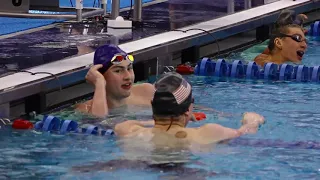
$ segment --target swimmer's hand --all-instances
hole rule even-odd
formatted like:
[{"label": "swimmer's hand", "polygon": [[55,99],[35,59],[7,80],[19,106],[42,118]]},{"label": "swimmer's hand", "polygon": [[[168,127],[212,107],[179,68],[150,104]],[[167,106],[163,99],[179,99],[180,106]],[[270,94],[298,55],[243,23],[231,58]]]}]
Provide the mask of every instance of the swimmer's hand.
[{"label": "swimmer's hand", "polygon": [[304,14],[298,14],[298,18],[299,17],[304,21],[308,19],[308,16]]},{"label": "swimmer's hand", "polygon": [[242,121],[241,119],[242,124],[257,124],[258,126],[265,123],[264,117],[256,113],[252,112],[247,112],[245,113],[244,114]]},{"label": "swimmer's hand", "polygon": [[104,84],[105,86],[106,82],[103,75],[98,71],[99,69],[103,67],[103,65],[101,64],[97,64],[99,65],[95,65],[90,68],[85,78],[86,78],[87,82],[88,82],[96,86],[98,84]]},{"label": "swimmer's hand", "polygon": [[242,126],[241,127],[238,131],[240,135],[247,134],[253,134],[257,132],[260,125],[264,123],[264,117],[256,113],[250,112],[246,112],[245,114],[244,112],[243,119],[240,121],[242,122]]}]

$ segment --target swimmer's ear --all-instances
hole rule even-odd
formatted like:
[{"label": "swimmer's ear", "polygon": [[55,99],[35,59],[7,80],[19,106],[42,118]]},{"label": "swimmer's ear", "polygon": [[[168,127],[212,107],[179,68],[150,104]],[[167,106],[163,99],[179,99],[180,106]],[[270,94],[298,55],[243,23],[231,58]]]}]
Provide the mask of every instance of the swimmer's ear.
[{"label": "swimmer's ear", "polygon": [[275,46],[280,49],[282,49],[282,40],[279,38],[275,38],[274,41]]},{"label": "swimmer's ear", "polygon": [[192,115],[188,109],[183,115],[187,118],[191,118],[192,121],[194,119],[193,114]]}]

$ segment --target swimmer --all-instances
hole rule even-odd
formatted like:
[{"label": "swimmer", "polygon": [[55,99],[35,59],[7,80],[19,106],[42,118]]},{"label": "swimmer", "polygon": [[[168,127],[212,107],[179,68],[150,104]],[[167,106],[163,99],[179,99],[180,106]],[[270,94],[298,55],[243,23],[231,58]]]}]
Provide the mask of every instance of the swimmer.
[{"label": "swimmer", "polygon": [[[149,108],[151,107],[151,101],[155,90],[154,85],[147,83],[133,85],[135,77],[133,69],[133,63],[134,59],[133,56],[126,53],[117,46],[108,44],[100,47],[95,51],[94,60],[94,66],[91,67],[86,76],[87,81],[95,86],[93,99],[76,105],[76,109],[82,112],[94,115],[95,116],[103,118],[109,115],[110,110],[128,105],[137,105]],[[221,112],[211,109],[211,111],[221,114]],[[196,120],[193,115],[193,120]]]},{"label": "swimmer", "polygon": [[245,134],[256,133],[260,124],[264,124],[264,117],[255,113],[245,113],[242,122],[242,126],[238,129],[227,128],[217,124],[206,124],[198,128],[186,128],[187,124],[192,118],[192,113],[194,98],[193,100],[191,85],[180,75],[176,73],[166,73],[156,81],[155,86],[156,90],[152,101],[153,121],[135,121],[131,120],[120,123],[115,126],[115,132],[118,137],[135,139],[136,138],[140,138],[143,140],[150,141],[157,146],[173,147],[180,146],[185,146],[182,144],[190,145],[194,143],[201,145],[205,145],[214,143],[218,143],[225,140],[233,139]]},{"label": "swimmer", "polygon": [[307,42],[302,28],[299,25],[291,24],[279,28],[272,34],[268,45],[268,49],[270,50],[269,54],[261,54],[255,58],[255,62],[259,65],[263,67],[267,63],[271,62],[277,64],[281,64],[289,62],[296,64],[300,64],[302,60],[304,54],[307,48]]},{"label": "swimmer", "polygon": [[146,83],[134,85],[135,73],[134,75],[133,66],[134,59],[132,55],[126,53],[117,46],[109,44],[100,47],[95,51],[94,58],[94,65],[91,67],[86,76],[86,80],[95,86],[93,99],[77,105],[77,109],[83,112],[91,114],[98,117],[105,117],[109,114],[109,110],[126,105],[144,105],[149,106],[154,92],[154,87],[152,84]]},{"label": "swimmer", "polygon": [[[269,43],[270,44],[275,43],[270,41],[275,41],[271,38],[275,36],[274,35],[279,33],[279,31],[282,31],[286,29],[285,27],[294,26],[296,27],[301,26],[299,27],[303,28],[303,22],[309,18],[304,14],[300,14],[296,16],[294,11],[290,10],[285,10],[281,12],[274,26],[274,30],[270,39]],[[277,63],[277,60],[271,60],[273,59],[269,56],[273,53],[269,50],[271,49],[268,47],[259,55],[254,59],[255,62],[261,66],[265,66],[263,65],[267,62],[273,62]],[[306,31],[307,30],[303,29],[302,28],[304,34]]]}]

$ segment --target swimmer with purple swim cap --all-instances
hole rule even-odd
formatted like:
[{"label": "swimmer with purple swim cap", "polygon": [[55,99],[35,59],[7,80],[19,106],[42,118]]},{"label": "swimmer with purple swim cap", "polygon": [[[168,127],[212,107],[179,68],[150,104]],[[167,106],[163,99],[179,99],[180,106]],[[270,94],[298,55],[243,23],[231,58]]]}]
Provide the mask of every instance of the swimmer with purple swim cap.
[{"label": "swimmer with purple swim cap", "polygon": [[104,117],[108,115],[110,109],[116,108],[127,105],[144,105],[149,106],[154,92],[154,86],[148,83],[138,84],[134,85],[135,73],[134,75],[133,66],[134,58],[132,55],[128,54],[115,45],[108,44],[98,48],[95,52],[94,57],[94,65],[91,67],[86,76],[86,80],[95,86],[93,99],[81,104],[76,105],[78,110],[100,117]]}]

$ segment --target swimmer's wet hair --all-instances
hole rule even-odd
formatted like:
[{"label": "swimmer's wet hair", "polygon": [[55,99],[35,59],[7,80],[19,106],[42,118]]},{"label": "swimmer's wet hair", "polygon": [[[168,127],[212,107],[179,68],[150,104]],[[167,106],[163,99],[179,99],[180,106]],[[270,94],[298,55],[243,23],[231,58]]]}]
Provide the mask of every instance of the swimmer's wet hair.
[{"label": "swimmer's wet hair", "polygon": [[155,82],[155,86],[156,90],[154,94],[154,97],[151,103],[152,105],[153,115],[158,116],[168,116],[175,117],[179,116],[188,111],[189,107],[192,102],[192,91],[191,86],[180,74],[171,72],[163,75]]}]

